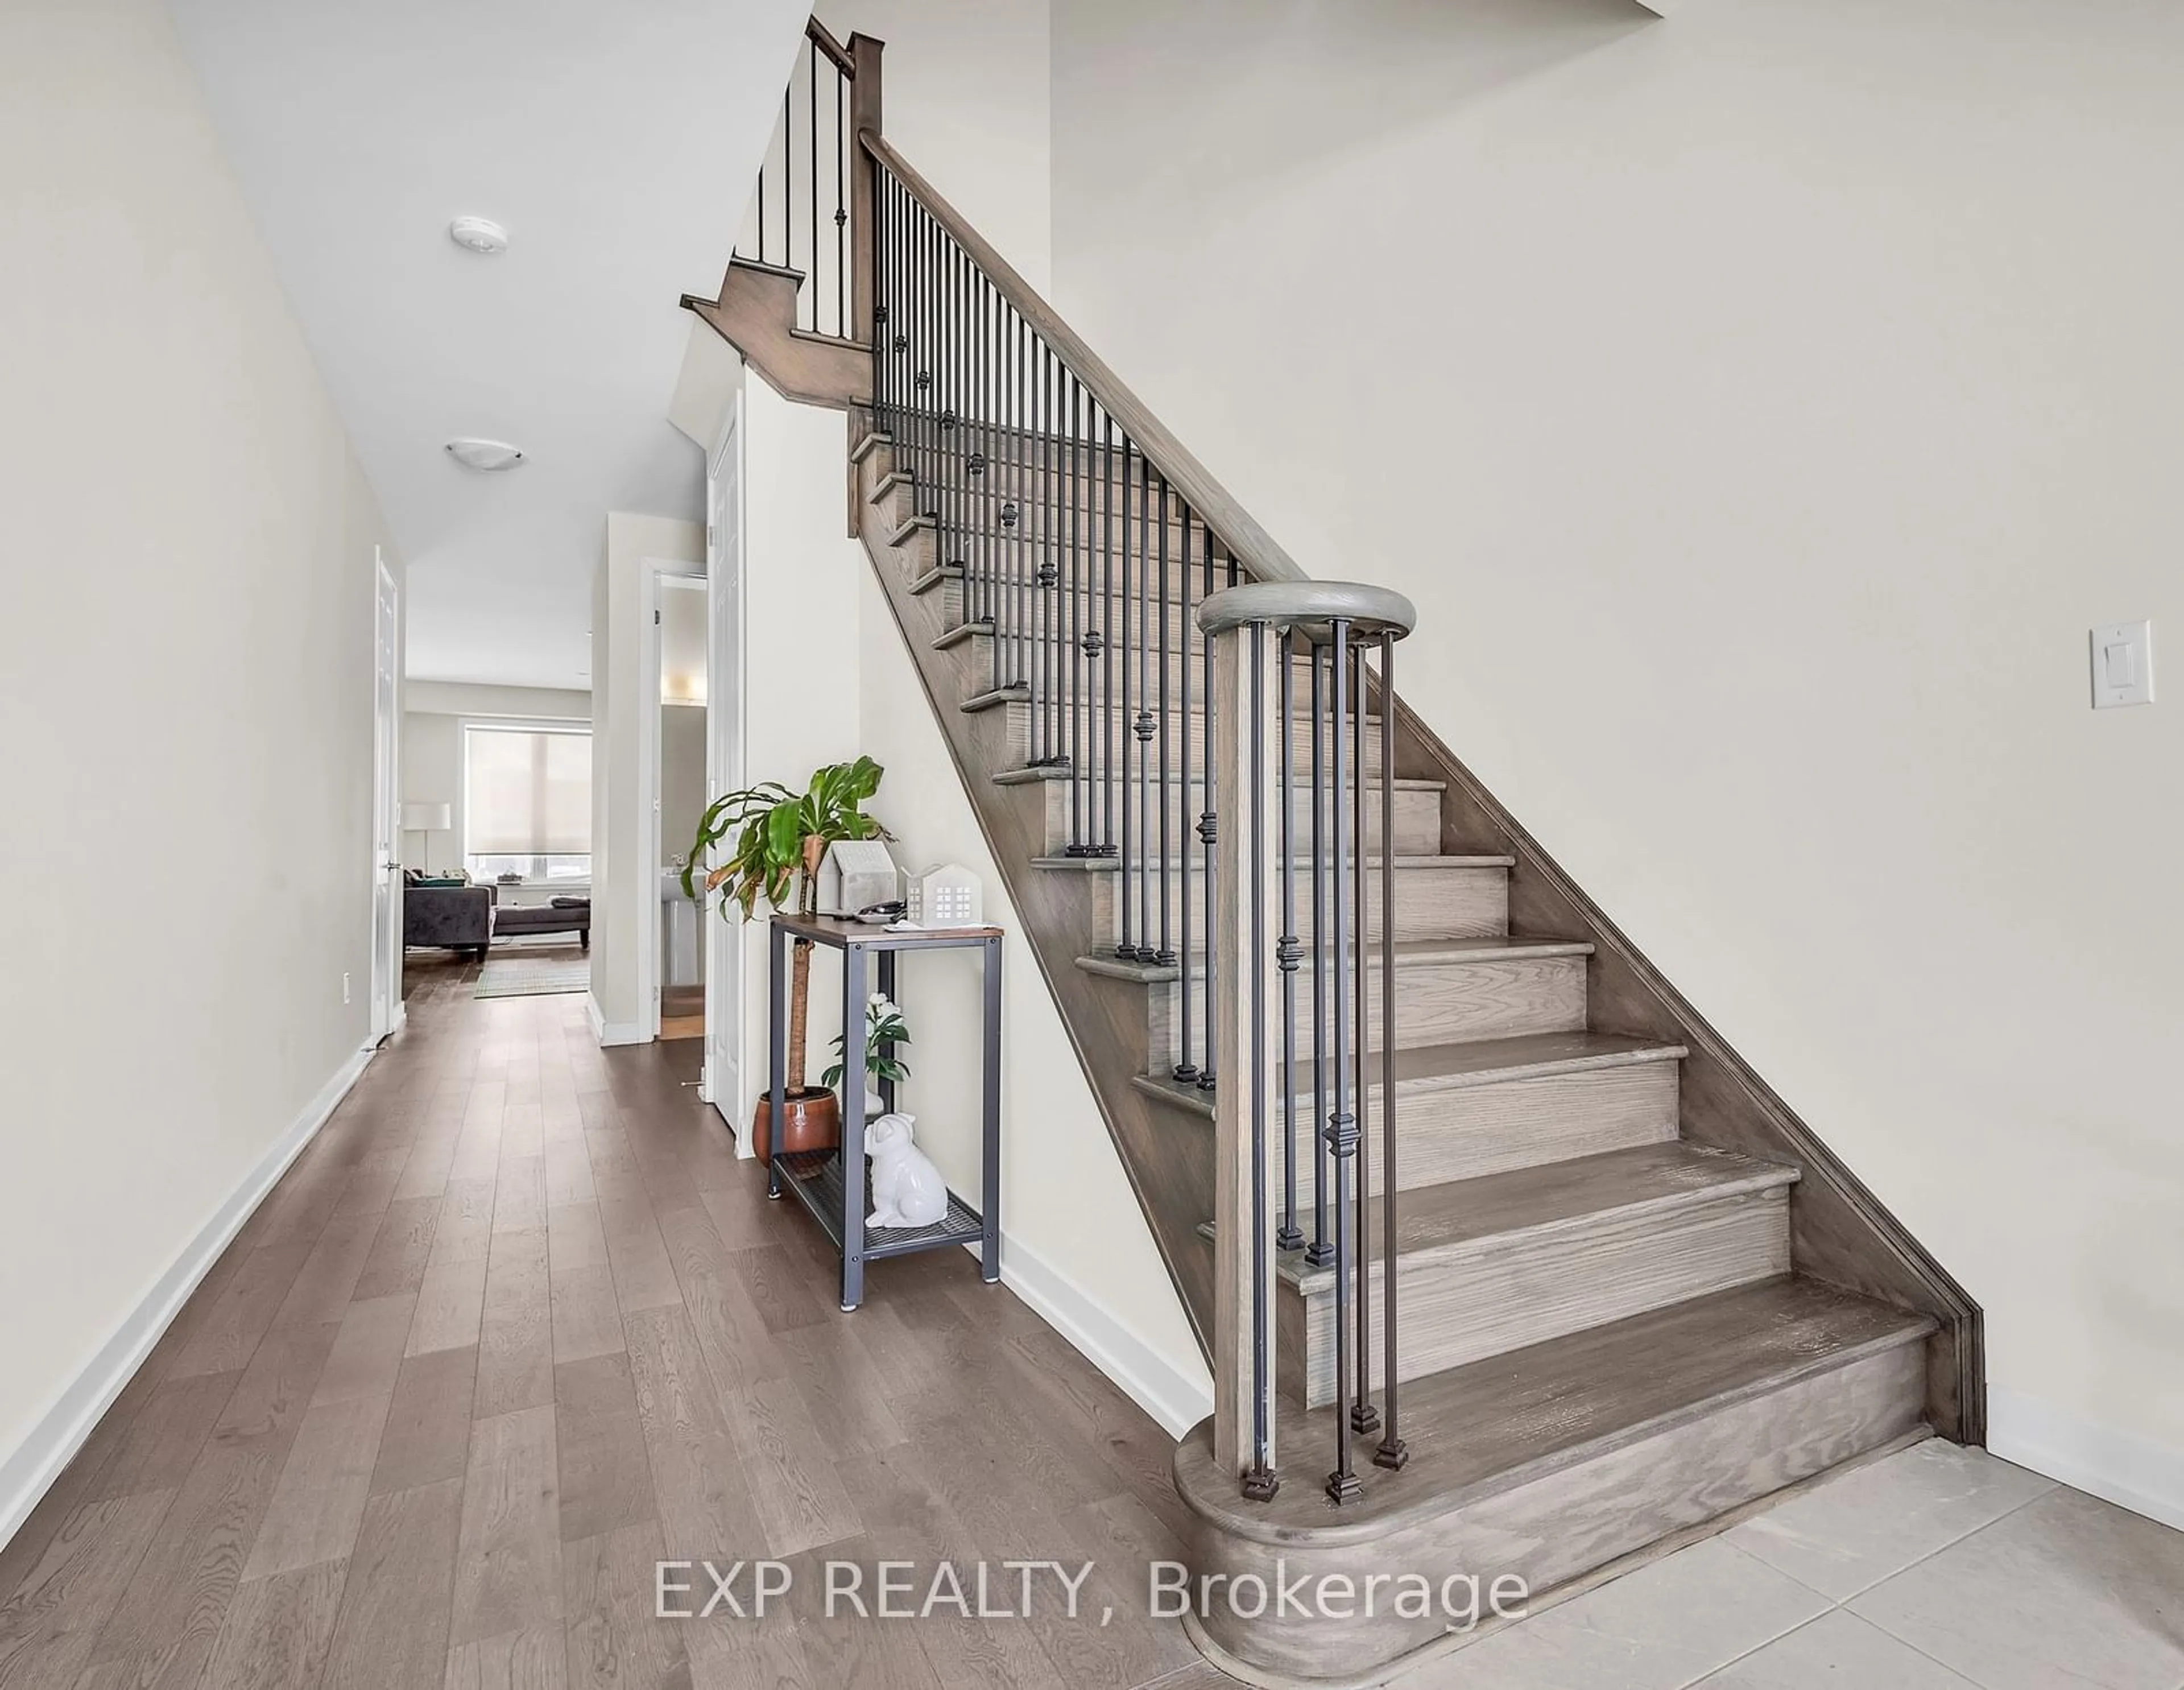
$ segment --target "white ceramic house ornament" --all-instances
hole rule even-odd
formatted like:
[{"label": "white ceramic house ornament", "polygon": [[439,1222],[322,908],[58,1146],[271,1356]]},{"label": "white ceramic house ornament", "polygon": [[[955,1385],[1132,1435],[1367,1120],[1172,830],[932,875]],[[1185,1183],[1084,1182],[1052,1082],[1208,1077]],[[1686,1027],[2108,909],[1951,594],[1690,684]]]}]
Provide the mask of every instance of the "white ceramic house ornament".
[{"label": "white ceramic house ornament", "polygon": [[931,1226],[944,1218],[948,1210],[948,1188],[933,1163],[913,1145],[914,1117],[900,1113],[881,1116],[867,1130],[866,1146],[872,1159],[871,1184],[873,1208],[866,1222],[869,1227]]},{"label": "white ceramic house ornament", "polygon": [[833,842],[822,861],[819,873],[818,907],[823,914],[852,917],[873,905],[893,901],[901,897],[900,873],[885,843],[878,839]]},{"label": "white ceramic house ornament", "polygon": [[939,929],[975,927],[983,924],[981,884],[977,876],[958,863],[935,866],[911,876],[908,903],[908,919],[924,928]]}]

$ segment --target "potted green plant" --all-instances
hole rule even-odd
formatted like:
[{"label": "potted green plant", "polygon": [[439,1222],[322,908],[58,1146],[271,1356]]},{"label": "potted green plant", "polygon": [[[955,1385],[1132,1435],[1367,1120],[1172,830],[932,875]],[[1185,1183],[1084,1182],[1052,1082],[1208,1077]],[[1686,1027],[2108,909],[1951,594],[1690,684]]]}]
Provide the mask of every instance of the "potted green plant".
[{"label": "potted green plant", "polygon": [[[793,890],[798,914],[817,915],[817,873],[831,843],[888,836],[879,822],[861,809],[880,783],[884,770],[868,756],[815,769],[805,790],[797,794],[778,783],[766,782],[718,797],[702,815],[682,881],[686,895],[699,899],[720,889],[722,918],[755,918],[760,901],[773,910],[787,910]],[[784,1154],[833,1147],[839,1143],[839,1109],[833,1090],[805,1084],[811,941],[793,941],[784,1116],[777,1146]],[[761,1094],[754,1117],[754,1145],[759,1157],[770,1158],[776,1146],[769,1094]],[[708,871],[701,866],[724,843],[729,856]]]},{"label": "potted green plant", "polygon": [[[910,1068],[895,1055],[895,1050],[911,1042],[911,1037],[900,1009],[883,992],[872,993],[866,1007],[863,1065],[866,1079],[866,1095],[868,1118],[878,1114],[882,1101],[874,1087],[877,1081],[896,1085],[910,1076]],[[822,1085],[832,1089],[842,1084],[847,1074],[847,1032],[833,1039],[837,1058],[822,1074]]]}]

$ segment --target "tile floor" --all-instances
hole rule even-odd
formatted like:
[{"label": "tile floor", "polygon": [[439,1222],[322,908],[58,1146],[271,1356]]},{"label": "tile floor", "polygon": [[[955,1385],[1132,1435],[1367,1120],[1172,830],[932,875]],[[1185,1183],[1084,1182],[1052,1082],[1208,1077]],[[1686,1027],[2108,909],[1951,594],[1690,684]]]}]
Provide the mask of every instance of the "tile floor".
[{"label": "tile floor", "polygon": [[1397,1690],[2184,1690],[2184,1536],[1985,1453],[1934,1440],[1857,1470],[1732,1529],[1404,1676]]}]

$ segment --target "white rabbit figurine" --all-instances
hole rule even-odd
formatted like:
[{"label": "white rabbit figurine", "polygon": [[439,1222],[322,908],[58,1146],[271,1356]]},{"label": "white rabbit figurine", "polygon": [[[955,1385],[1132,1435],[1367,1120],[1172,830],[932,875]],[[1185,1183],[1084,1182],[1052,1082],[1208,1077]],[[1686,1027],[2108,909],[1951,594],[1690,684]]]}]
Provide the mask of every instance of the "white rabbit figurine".
[{"label": "white rabbit figurine", "polygon": [[913,1146],[913,1117],[904,1113],[882,1115],[867,1130],[866,1144],[872,1162],[871,1184],[873,1208],[865,1224],[869,1227],[929,1226],[943,1219],[948,1210],[948,1190],[939,1171],[928,1157]]}]

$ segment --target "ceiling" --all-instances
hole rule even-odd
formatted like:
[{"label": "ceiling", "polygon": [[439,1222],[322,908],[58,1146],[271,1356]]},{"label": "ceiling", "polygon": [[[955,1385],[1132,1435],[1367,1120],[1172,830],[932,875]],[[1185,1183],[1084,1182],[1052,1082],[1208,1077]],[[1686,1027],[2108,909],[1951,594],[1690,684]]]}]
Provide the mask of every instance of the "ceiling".
[{"label": "ceiling", "polygon": [[[409,672],[415,678],[588,689],[591,584],[610,509],[700,518],[702,458],[665,419],[688,330],[677,296],[717,284],[810,8],[801,0],[169,0],[180,31],[283,282],[409,566]],[[506,439],[526,449],[526,463],[486,475],[456,466],[443,443],[462,435]],[[446,230],[457,215],[486,216],[509,229],[510,250],[482,258],[455,246]]]}]

